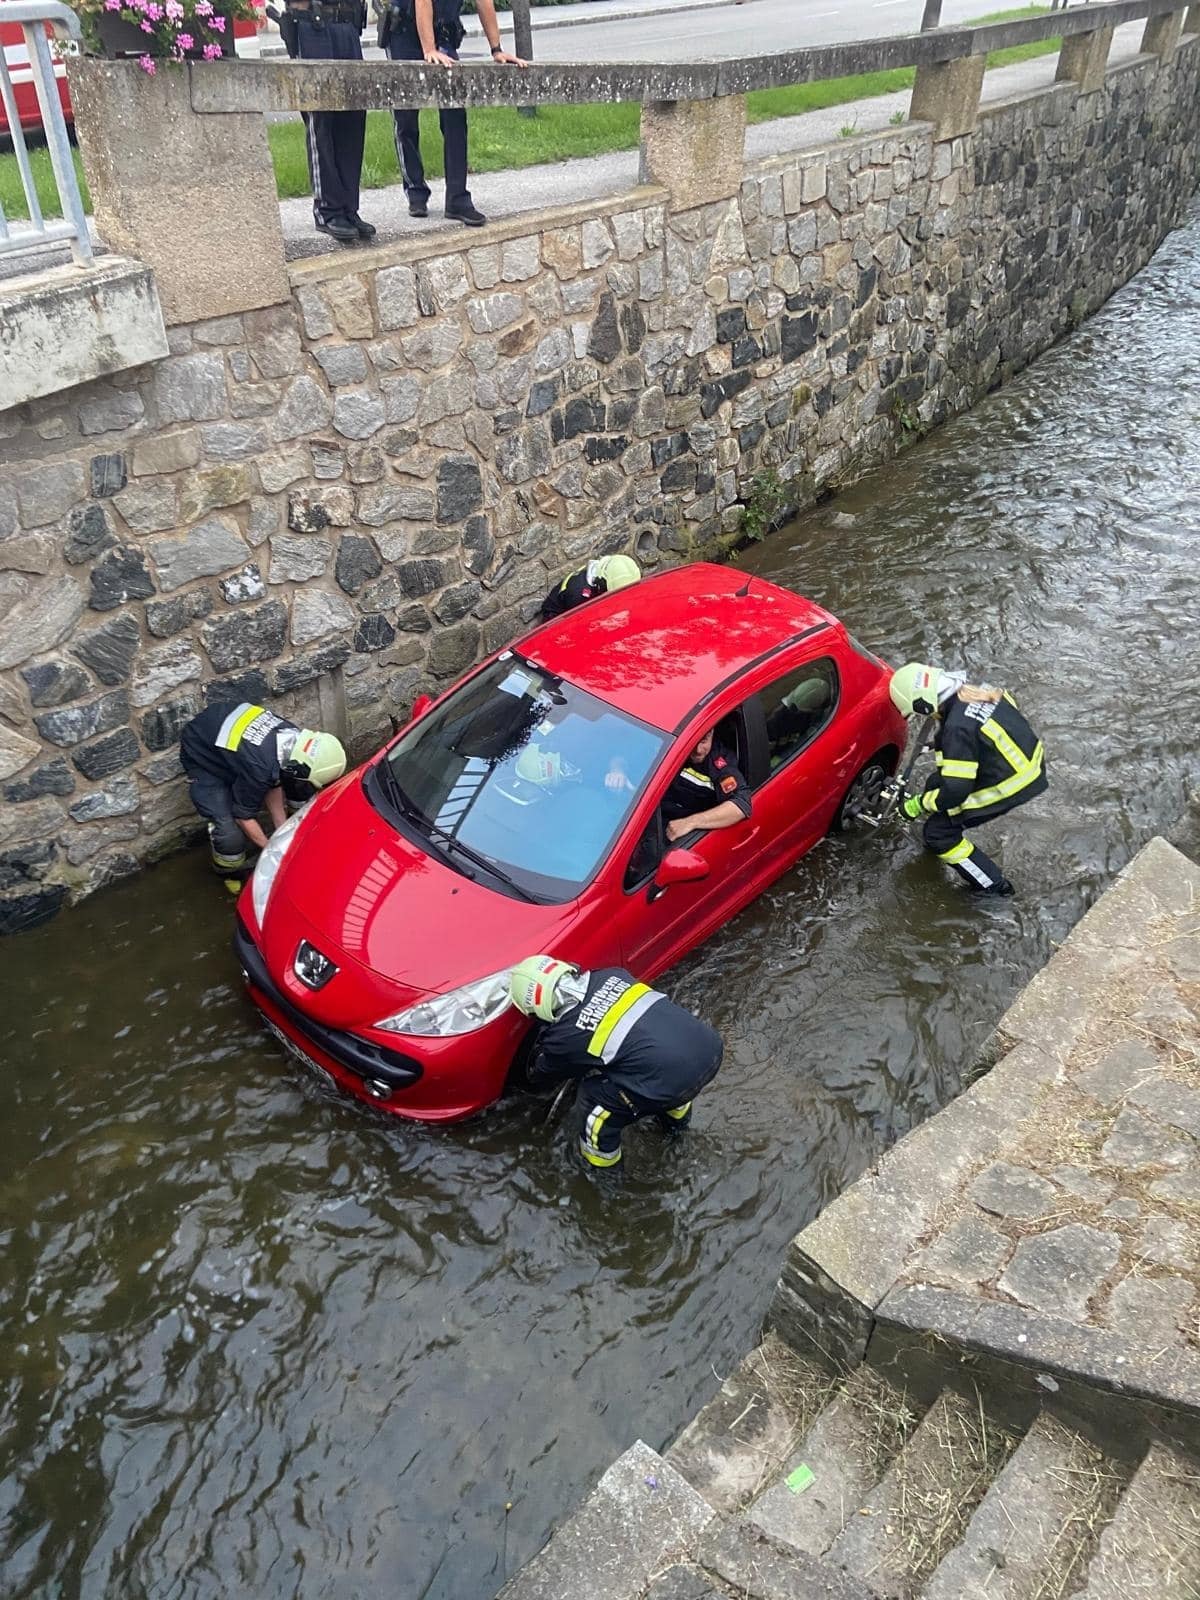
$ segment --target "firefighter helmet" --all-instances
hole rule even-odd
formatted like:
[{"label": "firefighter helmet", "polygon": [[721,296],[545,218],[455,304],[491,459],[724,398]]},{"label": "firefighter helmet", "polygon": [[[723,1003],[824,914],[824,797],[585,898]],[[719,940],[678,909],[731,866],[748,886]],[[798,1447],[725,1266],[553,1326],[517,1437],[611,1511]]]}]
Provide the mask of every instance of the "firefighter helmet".
[{"label": "firefighter helmet", "polygon": [[893,673],[890,682],[889,691],[892,702],[901,715],[907,718],[915,714],[930,715],[937,711],[940,698],[939,690],[944,675],[939,668],[911,661]]},{"label": "firefighter helmet", "polygon": [[546,1022],[552,1022],[555,1017],[555,1000],[559,984],[567,976],[576,974],[578,969],[571,964],[544,954],[539,954],[524,959],[511,970],[509,987],[512,1002],[524,1015],[533,1015]]},{"label": "firefighter helmet", "polygon": [[617,554],[600,558],[589,564],[588,575],[590,581],[604,581],[607,593],[612,593],[638,582],[642,576],[640,567],[634,559],[626,555]]},{"label": "firefighter helmet", "polygon": [[334,735],[311,729],[301,728],[290,753],[288,765],[308,769],[304,771],[297,770],[288,774],[305,780],[319,790],[343,775],[347,765],[346,753],[339,739]]}]

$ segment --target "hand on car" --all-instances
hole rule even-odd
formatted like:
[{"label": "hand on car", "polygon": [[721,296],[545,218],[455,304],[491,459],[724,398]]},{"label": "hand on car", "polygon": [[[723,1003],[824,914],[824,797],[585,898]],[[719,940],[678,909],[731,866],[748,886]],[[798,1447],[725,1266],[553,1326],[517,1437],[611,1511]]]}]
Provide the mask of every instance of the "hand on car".
[{"label": "hand on car", "polygon": [[424,53],[424,64],[439,65],[449,68],[457,64],[456,60],[439,49],[435,48]]},{"label": "hand on car", "polygon": [[633,790],[634,786],[623,769],[618,763],[614,762],[607,771],[604,781],[606,789],[615,791],[620,790]]},{"label": "hand on car", "polygon": [[668,842],[673,843],[693,830],[691,818],[685,818],[672,819],[666,825],[666,835]]}]

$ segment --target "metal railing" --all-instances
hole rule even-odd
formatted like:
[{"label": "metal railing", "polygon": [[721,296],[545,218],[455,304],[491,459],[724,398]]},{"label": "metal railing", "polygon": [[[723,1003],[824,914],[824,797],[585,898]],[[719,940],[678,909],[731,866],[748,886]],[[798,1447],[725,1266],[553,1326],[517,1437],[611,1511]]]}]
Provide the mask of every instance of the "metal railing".
[{"label": "metal railing", "polygon": [[10,224],[0,205],[0,257],[41,247],[47,244],[69,241],[76,265],[88,265],[94,255],[77,180],[46,27],[48,22],[57,33],[78,41],[81,29],[75,13],[57,0],[0,0],[0,25],[21,25],[30,78],[35,92],[62,213],[61,220],[44,218],[22,126],[13,74],[4,46],[0,46],[0,95],[23,186],[29,224]]}]

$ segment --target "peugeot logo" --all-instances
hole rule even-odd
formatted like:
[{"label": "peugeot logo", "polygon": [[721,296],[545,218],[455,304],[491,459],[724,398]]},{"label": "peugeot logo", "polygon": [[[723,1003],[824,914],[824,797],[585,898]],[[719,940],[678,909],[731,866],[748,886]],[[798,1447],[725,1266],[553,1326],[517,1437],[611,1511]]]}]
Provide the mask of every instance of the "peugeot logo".
[{"label": "peugeot logo", "polygon": [[297,978],[310,989],[315,991],[321,989],[338,971],[338,967],[306,940],[302,940],[299,945],[293,963],[293,969]]}]

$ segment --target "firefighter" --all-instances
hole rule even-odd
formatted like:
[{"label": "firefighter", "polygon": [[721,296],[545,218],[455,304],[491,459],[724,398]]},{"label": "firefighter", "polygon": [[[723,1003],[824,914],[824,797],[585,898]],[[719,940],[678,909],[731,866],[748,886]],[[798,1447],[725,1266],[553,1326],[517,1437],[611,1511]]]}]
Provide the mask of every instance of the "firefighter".
[{"label": "firefighter", "polygon": [[715,740],[714,730],[709,730],[697,743],[684,766],[668,788],[661,806],[668,842],[673,843],[692,831],[721,829],[737,825],[751,817],[752,805],[749,788],[730,751]]},{"label": "firefighter", "polygon": [[581,1078],[576,1103],[580,1119],[580,1151],[592,1168],[613,1168],[621,1161],[623,1129],[640,1119],[653,1116],[665,1131],[683,1130],[691,1120],[693,1100],[718,1072],[724,1051],[720,1037],[710,1026],[618,967],[586,971],[541,953],[527,958],[511,970],[510,995],[518,1009],[539,1021],[529,1078],[535,1084]]},{"label": "firefighter", "polygon": [[995,863],[963,831],[997,818],[1043,793],[1048,787],[1042,743],[1007,692],[998,688],[966,684],[964,675],[910,662],[891,676],[890,697],[903,716],[936,714],[935,765],[923,794],[906,796],[901,807],[912,821],[924,817],[923,840],[927,848],[955,869],[973,892],[1001,896],[1013,895],[1014,888]]},{"label": "firefighter", "polygon": [[247,866],[247,844],[261,850],[267,843],[267,834],[256,818],[265,807],[273,829],[280,826],[286,818],[285,800],[299,804],[344,773],[347,757],[339,740],[331,734],[299,727],[263,707],[246,702],[215,704],[189,721],[181,733],[180,760],[189,781],[190,798],[197,812],[207,820],[213,867],[237,888],[235,875]]},{"label": "firefighter", "polygon": [[550,620],[596,596],[614,592],[638,582],[642,574],[638,563],[631,557],[619,554],[594,559],[584,568],[570,574],[552,589],[543,602],[540,614],[543,620]]}]

